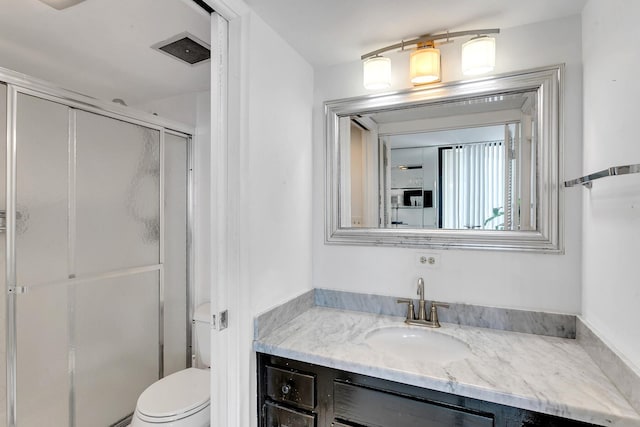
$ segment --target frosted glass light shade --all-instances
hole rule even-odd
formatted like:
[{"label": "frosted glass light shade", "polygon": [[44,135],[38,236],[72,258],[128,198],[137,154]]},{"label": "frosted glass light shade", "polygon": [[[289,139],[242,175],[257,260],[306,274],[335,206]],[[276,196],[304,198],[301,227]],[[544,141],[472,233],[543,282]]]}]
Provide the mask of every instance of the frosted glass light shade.
[{"label": "frosted glass light shade", "polygon": [[462,71],[464,75],[477,75],[489,72],[493,70],[495,66],[495,38],[486,36],[482,36],[470,40],[462,45]]},{"label": "frosted glass light shade", "polygon": [[39,0],[42,2],[56,9],[61,10],[70,7],[83,1],[85,0]]},{"label": "frosted glass light shade", "polygon": [[412,52],[410,56],[410,77],[412,84],[417,85],[441,81],[440,50],[435,48],[422,48]]},{"label": "frosted glass light shade", "polygon": [[365,88],[369,90],[376,90],[389,88],[391,85],[391,62],[389,58],[375,56],[364,61],[363,66],[363,83]]}]

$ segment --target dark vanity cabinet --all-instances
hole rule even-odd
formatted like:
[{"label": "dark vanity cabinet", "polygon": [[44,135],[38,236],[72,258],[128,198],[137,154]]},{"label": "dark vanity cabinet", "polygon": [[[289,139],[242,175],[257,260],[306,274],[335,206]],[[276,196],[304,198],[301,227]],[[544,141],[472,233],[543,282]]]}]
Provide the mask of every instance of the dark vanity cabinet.
[{"label": "dark vanity cabinet", "polygon": [[306,373],[293,369],[265,364],[263,371],[264,375],[264,394],[266,398],[262,403],[262,415],[265,426],[312,427],[316,427],[316,415],[313,411],[316,407],[317,396],[316,392],[317,376],[313,373]]},{"label": "dark vanity cabinet", "polygon": [[257,357],[258,367],[258,407],[261,427],[531,427],[535,426],[556,427],[567,427],[590,426],[588,424],[506,406],[380,379],[259,353]]}]

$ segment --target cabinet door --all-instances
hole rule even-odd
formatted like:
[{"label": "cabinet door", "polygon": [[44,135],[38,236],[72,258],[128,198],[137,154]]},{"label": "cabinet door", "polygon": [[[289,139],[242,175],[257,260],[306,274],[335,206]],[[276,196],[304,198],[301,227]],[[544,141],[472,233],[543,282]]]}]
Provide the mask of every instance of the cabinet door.
[{"label": "cabinet door", "polygon": [[265,402],[265,422],[264,427],[316,427],[316,414],[307,414],[279,405],[269,402]]},{"label": "cabinet door", "polygon": [[483,415],[464,411],[454,407],[444,406],[429,402],[386,392],[366,388],[335,381],[334,386],[334,415],[338,419],[369,427],[494,427],[492,415]]},{"label": "cabinet door", "polygon": [[315,379],[315,375],[291,371],[270,366],[266,366],[267,380],[267,395],[273,400],[293,405],[300,408],[312,411],[316,407]]}]

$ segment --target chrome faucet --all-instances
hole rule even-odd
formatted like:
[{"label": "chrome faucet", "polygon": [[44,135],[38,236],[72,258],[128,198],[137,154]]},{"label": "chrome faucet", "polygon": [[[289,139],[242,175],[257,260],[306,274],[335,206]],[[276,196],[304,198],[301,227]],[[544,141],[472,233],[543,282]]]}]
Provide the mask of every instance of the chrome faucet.
[{"label": "chrome faucet", "polygon": [[426,302],[424,298],[424,279],[419,277],[417,284],[417,294],[419,297],[419,302],[418,317],[416,320],[415,316],[413,300],[402,298],[397,300],[397,303],[404,303],[408,304],[407,317],[406,315],[405,323],[412,325],[424,326],[428,327],[437,328],[441,326],[438,319],[437,308],[438,307],[450,308],[448,304],[432,301],[430,307],[430,314],[427,318],[426,311]]},{"label": "chrome faucet", "polygon": [[423,321],[427,320],[425,305],[424,294],[424,280],[422,277],[418,279],[417,286],[417,294],[419,297],[419,305],[418,320],[422,320]]}]

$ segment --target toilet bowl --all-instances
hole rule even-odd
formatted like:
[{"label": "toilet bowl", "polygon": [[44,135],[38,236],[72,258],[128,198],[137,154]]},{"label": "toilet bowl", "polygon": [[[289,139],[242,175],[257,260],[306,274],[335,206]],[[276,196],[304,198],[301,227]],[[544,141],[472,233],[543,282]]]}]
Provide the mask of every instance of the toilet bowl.
[{"label": "toilet bowl", "polygon": [[[210,369],[188,368],[167,376],[150,385],[139,397],[130,427],[208,427],[210,423]],[[208,367],[210,359],[209,355],[210,331],[208,320],[210,311],[209,302],[197,307],[194,317],[196,352],[199,364]]]}]

